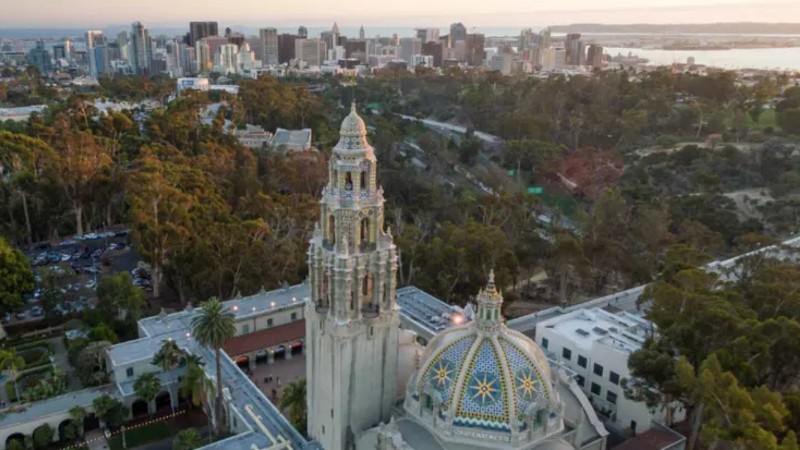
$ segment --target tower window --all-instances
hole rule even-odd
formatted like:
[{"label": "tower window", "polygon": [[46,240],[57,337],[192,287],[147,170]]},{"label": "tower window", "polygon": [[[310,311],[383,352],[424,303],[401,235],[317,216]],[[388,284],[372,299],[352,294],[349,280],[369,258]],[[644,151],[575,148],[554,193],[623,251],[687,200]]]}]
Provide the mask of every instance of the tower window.
[{"label": "tower window", "polygon": [[347,172],[346,174],[345,181],[345,189],[349,191],[353,188],[352,176],[351,172]]},{"label": "tower window", "polygon": [[371,302],[373,283],[373,278],[372,274],[367,273],[369,274],[365,275],[362,281],[362,294],[367,300],[368,298]]},{"label": "tower window", "polygon": [[334,215],[330,215],[328,221],[328,239],[330,242],[335,244],[335,219]]},{"label": "tower window", "polygon": [[369,219],[367,218],[363,218],[361,222],[360,231],[360,239],[361,243],[367,243],[369,240]]},{"label": "tower window", "polygon": [[366,174],[365,172],[361,172],[360,175],[360,187],[362,190],[366,189]]}]

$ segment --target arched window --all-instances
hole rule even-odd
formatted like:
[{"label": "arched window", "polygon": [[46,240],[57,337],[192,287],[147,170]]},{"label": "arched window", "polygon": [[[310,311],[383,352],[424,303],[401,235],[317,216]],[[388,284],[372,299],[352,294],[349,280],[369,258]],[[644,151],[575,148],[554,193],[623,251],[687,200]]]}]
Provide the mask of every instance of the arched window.
[{"label": "arched window", "polygon": [[336,237],[335,234],[335,219],[334,215],[330,215],[328,221],[328,239],[331,243],[335,244]]},{"label": "arched window", "polygon": [[360,242],[363,244],[368,243],[369,239],[369,219],[364,217],[361,221],[360,232]]},{"label": "arched window", "polygon": [[331,182],[331,183],[334,187],[338,189],[339,188],[338,179],[338,170],[335,168],[334,168],[332,177]]},{"label": "arched window", "polygon": [[329,287],[328,276],[327,272],[324,271],[323,273],[321,290],[322,290],[321,294],[322,300],[324,304],[327,304],[329,299],[329,292],[328,294]]},{"label": "arched window", "polygon": [[372,299],[373,287],[373,278],[372,274],[368,273],[369,274],[365,275],[362,281],[362,295],[371,303]]},{"label": "arched window", "polygon": [[366,188],[366,172],[360,172],[360,186],[361,190],[365,190]]},{"label": "arched window", "polygon": [[345,189],[349,191],[353,188],[352,176],[351,172],[346,172],[345,183]]}]

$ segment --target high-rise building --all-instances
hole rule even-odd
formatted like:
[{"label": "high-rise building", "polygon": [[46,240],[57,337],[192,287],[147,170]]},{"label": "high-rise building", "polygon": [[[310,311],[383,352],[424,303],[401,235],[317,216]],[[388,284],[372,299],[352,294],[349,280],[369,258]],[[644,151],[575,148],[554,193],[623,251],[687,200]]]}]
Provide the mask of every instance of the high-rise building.
[{"label": "high-rise building", "polygon": [[239,51],[239,46],[229,43],[227,44],[223,44],[218,47],[215,57],[215,66],[217,66],[225,73],[238,73],[238,59],[237,55]]},{"label": "high-rise building", "polygon": [[259,31],[259,36],[263,51],[263,54],[258,55],[264,65],[275,65],[279,64],[279,46],[277,28],[264,28]]},{"label": "high-rise building", "polygon": [[585,57],[585,48],[583,43],[581,40],[581,33],[568,33],[565,41],[566,61],[567,65],[575,66],[582,65]]},{"label": "high-rise building", "polygon": [[340,40],[340,31],[337,23],[335,22],[332,28],[331,33],[332,37],[332,41],[329,45],[329,49],[330,48],[340,45],[339,38]]},{"label": "high-rise building", "polygon": [[521,52],[532,48],[540,46],[540,36],[534,33],[531,28],[526,28],[521,31],[520,36],[518,42],[517,51]]},{"label": "high-rise building", "polygon": [[197,74],[198,70],[197,69],[198,64],[197,61],[197,50],[195,47],[191,47],[187,45],[183,45],[179,47],[180,55],[180,63],[182,71],[185,76],[191,76]]},{"label": "high-rise building", "polygon": [[431,41],[432,42],[422,43],[421,54],[432,57],[430,64],[426,64],[427,67],[440,67],[442,63],[443,57],[443,50],[444,46],[441,42],[437,42]]},{"label": "high-rise building", "polygon": [[53,53],[53,58],[57,60],[61,59],[69,61],[71,58],[72,49],[71,46],[71,41],[67,39],[63,42],[61,44],[57,44],[52,47]]},{"label": "high-rise building", "polygon": [[327,53],[326,43],[320,39],[297,39],[295,42],[295,60],[304,62],[306,66],[310,67],[315,66],[321,66]]},{"label": "high-rise building", "polygon": [[455,47],[455,43],[459,41],[466,41],[467,32],[466,27],[461,23],[455,23],[450,25],[450,31],[449,35],[450,39],[450,46],[451,48]]},{"label": "high-rise building", "polygon": [[211,36],[218,36],[218,23],[214,21],[202,21],[200,22],[190,22],[190,27],[189,38],[187,44],[190,46],[195,46],[197,41],[203,38]]},{"label": "high-rise building", "polygon": [[422,50],[422,40],[418,38],[412,38],[407,37],[403,38],[400,38],[400,46],[399,58],[407,62],[410,62],[413,55],[421,54]]},{"label": "high-rise building", "polygon": [[301,38],[297,35],[289,34],[282,34],[278,36],[278,60],[280,64],[290,63],[295,57],[295,41]]},{"label": "high-rise building", "polygon": [[131,57],[131,47],[129,35],[128,31],[122,31],[117,36],[117,42],[119,49],[120,55],[120,59],[126,61],[130,61]]},{"label": "high-rise building", "polygon": [[300,38],[305,39],[308,37],[308,31],[307,27],[303,26],[299,26],[297,35],[298,34]]},{"label": "high-rise building", "polygon": [[416,28],[417,37],[422,43],[433,42],[439,42],[439,28]]},{"label": "high-rise building", "polygon": [[131,48],[130,63],[131,67],[135,73],[140,75],[150,73],[150,62],[152,55],[152,51],[148,31],[141,22],[134,22],[131,27]]},{"label": "high-rise building", "polygon": [[551,47],[551,33],[550,28],[545,28],[540,32],[539,41],[539,45],[541,49],[546,49]]},{"label": "high-rise building", "polygon": [[365,31],[363,25],[360,27],[359,34],[359,38],[360,40],[364,40],[365,38]]},{"label": "high-rise building", "polygon": [[86,51],[88,59],[89,72],[92,77],[96,79],[103,74],[108,74],[110,70],[107,47],[106,48],[107,41],[102,31],[96,30],[91,30],[86,32]]},{"label": "high-rise building", "polygon": [[28,58],[29,64],[36,67],[40,73],[45,74],[52,72],[52,63],[51,56],[47,49],[46,49],[43,41],[39,39],[36,43],[34,48],[29,51]]},{"label": "high-rise building", "polygon": [[[309,281],[312,299],[305,312],[307,352],[306,377],[309,381],[308,400],[308,433],[325,448],[330,450],[352,448],[355,437],[378,423],[388,423],[396,399],[398,364],[398,345],[399,309],[396,303],[397,252],[390,233],[384,231],[383,194],[377,183],[377,163],[373,149],[368,142],[365,122],[357,115],[354,104],[351,112],[341,124],[339,141],[333,150],[334,155],[329,166],[329,181],[321,207],[321,218],[309,248]],[[354,206],[344,198],[358,198]]]},{"label": "high-rise building", "polygon": [[604,48],[598,45],[593,44],[588,47],[586,65],[590,66],[593,68],[598,69],[602,68],[603,64],[603,60]]},{"label": "high-rise building", "polygon": [[479,66],[483,65],[485,57],[485,36],[482,34],[477,33],[473,34],[467,34],[465,41],[466,62],[472,66]]},{"label": "high-rise building", "polygon": [[367,40],[348,40],[344,45],[345,50],[346,54],[346,58],[351,59],[358,59],[362,63],[366,63],[367,59]]}]

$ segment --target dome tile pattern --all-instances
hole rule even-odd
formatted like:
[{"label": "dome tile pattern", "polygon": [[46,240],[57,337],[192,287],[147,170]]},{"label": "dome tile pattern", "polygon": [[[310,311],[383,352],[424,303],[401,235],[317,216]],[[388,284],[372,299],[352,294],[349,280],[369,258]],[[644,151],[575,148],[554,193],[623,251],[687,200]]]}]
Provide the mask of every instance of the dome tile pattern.
[{"label": "dome tile pattern", "polygon": [[459,364],[465,359],[465,355],[475,340],[475,335],[469,335],[453,342],[447,345],[441,353],[429,365],[426,373],[423,379],[426,384],[430,386],[442,396],[442,402],[449,407],[451,400],[452,388],[456,381],[460,369]]},{"label": "dome tile pattern", "polygon": [[501,337],[499,341],[506,357],[514,380],[514,387],[516,399],[516,414],[518,418],[522,418],[525,412],[532,403],[541,402],[542,399],[549,400],[549,393],[545,388],[543,382],[544,377],[539,371],[531,359],[525,355],[517,346],[507,339]]},{"label": "dome tile pattern", "polygon": [[508,380],[503,376],[500,365],[501,361],[491,340],[487,339],[482,339],[478,350],[468,365],[464,383],[465,387],[459,392],[460,398],[455,420],[475,426],[483,426],[493,429],[510,430],[509,421],[507,394]]}]

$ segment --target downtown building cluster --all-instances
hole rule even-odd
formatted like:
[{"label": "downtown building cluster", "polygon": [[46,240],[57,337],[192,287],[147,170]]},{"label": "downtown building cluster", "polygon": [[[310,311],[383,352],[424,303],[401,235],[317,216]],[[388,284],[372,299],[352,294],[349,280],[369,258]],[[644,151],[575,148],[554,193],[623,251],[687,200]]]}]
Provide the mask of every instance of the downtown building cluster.
[{"label": "downtown building cluster", "polygon": [[94,79],[116,75],[167,75],[175,78],[205,76],[213,73],[256,78],[261,74],[284,75],[292,71],[337,74],[341,73],[362,74],[388,67],[415,70],[419,67],[438,69],[446,67],[481,68],[500,71],[504,74],[560,71],[590,68],[599,69],[604,65],[603,47],[586,44],[579,33],[568,34],[564,39],[554,39],[547,28],[536,34],[529,28],[522,30],[517,40],[489,38],[475,31],[469,32],[463,23],[453,23],[445,35],[439,28],[417,28],[412,36],[367,37],[363,25],[355,37],[343,35],[335,22],[330,30],[311,36],[306,26],[300,26],[295,33],[281,33],[274,27],[260,28],[257,34],[246,35],[228,28],[221,32],[218,23],[213,21],[189,22],[188,32],[181,36],[152,35],[144,24],[134,21],[129,28],[111,36],[99,30],[88,30],[83,37],[83,48],[68,39],[46,45],[40,40],[25,54],[17,55],[16,63],[36,66],[43,73],[78,70]]}]

